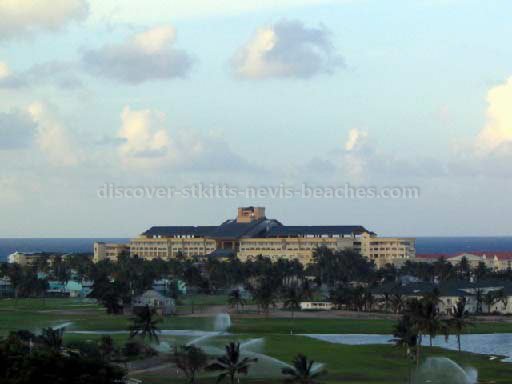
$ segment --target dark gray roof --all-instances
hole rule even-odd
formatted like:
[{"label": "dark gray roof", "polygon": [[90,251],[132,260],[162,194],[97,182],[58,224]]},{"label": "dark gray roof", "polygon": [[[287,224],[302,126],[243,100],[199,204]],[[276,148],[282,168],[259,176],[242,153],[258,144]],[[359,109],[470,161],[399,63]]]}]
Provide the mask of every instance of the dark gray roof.
[{"label": "dark gray roof", "polygon": [[144,236],[152,237],[156,236],[160,236],[164,237],[169,236],[189,236],[202,237],[206,236],[217,228],[216,226],[154,226],[148,230],[143,233]]},{"label": "dark gray roof", "polygon": [[314,235],[349,235],[362,233],[367,231],[363,226],[355,225],[350,226],[279,226],[273,227],[267,235],[267,237],[293,236]]},{"label": "dark gray roof", "polygon": [[276,221],[277,220],[262,219],[247,223],[239,223],[235,220],[228,220],[219,226],[209,234],[209,237],[220,239],[231,239],[261,237],[265,237],[266,233],[272,228],[281,224]]},{"label": "dark gray roof", "polygon": [[482,281],[478,282],[456,281],[449,281],[437,285],[427,282],[411,283],[403,285],[396,283],[387,283],[372,289],[372,293],[378,294],[422,295],[432,292],[436,288],[438,289],[441,296],[449,296],[456,297],[469,296],[473,295],[472,291],[476,289],[493,288],[503,289],[507,293],[512,293],[512,283],[507,281]]},{"label": "dark gray roof", "polygon": [[389,283],[381,285],[372,289],[372,293],[377,294],[390,294],[411,295],[428,293],[434,291],[435,285],[431,283],[425,282],[416,282],[414,283],[405,284],[393,283]]},{"label": "dark gray roof", "polygon": [[261,219],[248,223],[239,223],[235,220],[227,220],[219,226],[160,226],[152,227],[142,234],[149,237],[161,236],[163,237],[180,236],[205,237],[219,239],[236,239],[244,237],[264,237],[269,229],[275,226],[281,225],[277,220]]}]

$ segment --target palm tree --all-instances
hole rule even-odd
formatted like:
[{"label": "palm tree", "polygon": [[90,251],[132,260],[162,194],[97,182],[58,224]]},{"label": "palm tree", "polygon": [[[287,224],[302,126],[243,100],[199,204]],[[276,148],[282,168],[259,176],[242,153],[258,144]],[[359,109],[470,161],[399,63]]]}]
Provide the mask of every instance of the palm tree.
[{"label": "palm tree", "polygon": [[440,292],[438,288],[434,288],[430,293],[425,294],[421,300],[423,309],[423,315],[425,319],[426,333],[429,335],[430,345],[432,348],[432,338],[435,337],[438,331],[445,329],[443,322],[440,320],[437,308],[440,302]]},{"label": "palm tree", "polygon": [[263,282],[255,291],[254,298],[259,307],[264,311],[268,317],[270,307],[275,306],[276,290],[274,286],[267,282]]},{"label": "palm tree", "polygon": [[184,373],[187,378],[189,383],[194,383],[197,373],[204,369],[207,364],[208,360],[208,356],[198,347],[191,345],[183,345],[178,347],[175,347],[172,359],[178,368]]},{"label": "palm tree", "polygon": [[372,293],[371,289],[365,289],[364,294],[364,300],[365,310],[371,312],[375,301],[375,298]]},{"label": "palm tree", "polygon": [[297,285],[295,284],[285,288],[283,294],[283,308],[291,310],[292,320],[294,317],[294,312],[300,308],[300,304],[302,300],[302,293]]},{"label": "palm tree", "polygon": [[468,326],[473,325],[468,319],[467,311],[465,310],[466,304],[466,297],[460,297],[455,307],[451,316],[448,320],[448,324],[450,328],[451,328],[455,331],[457,339],[458,349],[459,353],[461,350],[461,334],[464,329]]},{"label": "palm tree", "polygon": [[418,337],[418,333],[416,328],[409,314],[404,314],[394,328],[393,334],[394,338],[392,340],[395,344],[397,346],[406,348],[406,356],[412,356],[412,350],[417,347]]},{"label": "palm tree", "polygon": [[401,312],[404,306],[404,302],[403,295],[399,293],[393,293],[390,299],[391,305],[395,314]]},{"label": "palm tree", "polygon": [[232,342],[225,347],[226,353],[222,356],[218,357],[215,362],[206,367],[206,370],[213,371],[222,371],[217,378],[217,383],[221,382],[228,377],[231,384],[234,384],[239,374],[247,374],[250,366],[250,364],[257,362],[257,358],[240,357],[240,344]]},{"label": "palm tree", "polygon": [[231,307],[235,307],[237,312],[239,312],[239,307],[241,306],[243,307],[246,303],[246,301],[242,296],[240,289],[233,289],[230,293],[228,299],[228,303],[229,303]]},{"label": "palm tree", "polygon": [[148,305],[147,305],[138,311],[135,317],[131,319],[133,323],[130,329],[130,338],[140,335],[144,339],[148,337],[150,341],[154,340],[158,343],[159,339],[157,334],[159,331],[156,324],[162,320],[157,317],[155,309],[150,309]]},{"label": "palm tree", "polygon": [[281,370],[284,375],[290,376],[285,379],[285,383],[313,384],[318,383],[317,378],[325,372],[320,365],[320,369],[315,369],[313,360],[308,360],[306,356],[302,354],[298,354],[293,361],[293,367],[286,367]]},{"label": "palm tree", "polygon": [[476,288],[478,289],[475,289],[476,310],[476,313],[480,314],[481,312],[482,314],[482,304],[484,300],[484,291],[480,288]]},{"label": "palm tree", "polygon": [[313,296],[313,290],[311,286],[311,284],[308,279],[304,279],[301,287],[302,289],[302,297],[309,300],[312,300]]},{"label": "palm tree", "polygon": [[424,298],[420,300],[414,299],[409,302],[407,314],[411,317],[411,320],[418,335],[417,339],[416,358],[417,365],[419,365],[421,348],[422,336],[428,334],[430,337],[430,343],[432,346],[432,339],[441,328],[441,323],[437,314],[435,307],[431,301]]}]

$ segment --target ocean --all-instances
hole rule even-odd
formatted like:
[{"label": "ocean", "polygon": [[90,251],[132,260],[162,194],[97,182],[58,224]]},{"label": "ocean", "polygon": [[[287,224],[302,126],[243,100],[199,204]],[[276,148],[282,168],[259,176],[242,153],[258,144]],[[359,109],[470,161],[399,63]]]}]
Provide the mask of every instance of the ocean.
[{"label": "ocean", "polygon": [[[128,243],[130,239],[124,238],[36,238],[0,238],[0,261],[6,260],[7,256],[15,251],[30,252],[41,252],[39,251],[66,253],[93,253],[93,243],[96,241]],[[512,251],[512,237],[418,237],[416,241],[416,253],[455,253],[471,251]]]},{"label": "ocean", "polygon": [[94,242],[98,241],[118,243],[126,243],[130,240],[126,238],[40,238],[0,238],[0,261],[5,261],[8,255],[16,251],[25,252],[38,252],[75,253],[93,253],[93,246]]}]

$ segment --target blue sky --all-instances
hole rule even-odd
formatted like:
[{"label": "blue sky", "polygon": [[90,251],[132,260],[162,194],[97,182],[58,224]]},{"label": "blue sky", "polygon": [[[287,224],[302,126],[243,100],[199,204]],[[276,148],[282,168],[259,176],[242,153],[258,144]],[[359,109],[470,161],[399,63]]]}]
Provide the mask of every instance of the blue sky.
[{"label": "blue sky", "polygon": [[[151,225],[214,224],[234,215],[237,205],[267,205],[268,215],[289,224],[361,224],[383,235],[512,235],[508,217],[511,205],[512,113],[512,51],[507,37],[512,35],[508,1],[421,0],[417,1],[323,0],[277,1],[137,0],[9,0],[0,5],[0,19],[9,21],[0,27],[0,160],[5,164],[0,174],[0,236],[133,236]],[[106,182],[124,186],[183,186],[198,183],[225,183],[238,187],[312,184],[323,187],[349,184],[357,186],[415,186],[421,190],[421,198],[388,200],[364,199],[134,199],[101,200],[95,192]]]}]

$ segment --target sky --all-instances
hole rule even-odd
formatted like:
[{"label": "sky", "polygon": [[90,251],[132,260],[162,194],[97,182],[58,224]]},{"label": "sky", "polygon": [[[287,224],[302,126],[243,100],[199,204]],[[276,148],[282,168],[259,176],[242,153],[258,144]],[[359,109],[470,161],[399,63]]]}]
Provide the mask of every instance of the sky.
[{"label": "sky", "polygon": [[[512,51],[509,41],[512,31],[510,1],[436,0],[399,1],[355,0],[0,0],[0,199],[0,237],[132,237],[153,225],[214,225],[235,216],[237,206],[266,206],[268,216],[290,225],[361,225],[384,236],[510,236],[512,203]],[[186,198],[182,196],[105,198],[100,192],[106,184],[121,188],[173,188],[177,190],[198,185],[225,185],[243,191],[247,188],[342,188],[417,188],[418,198],[360,198],[243,196],[216,198]]]}]

